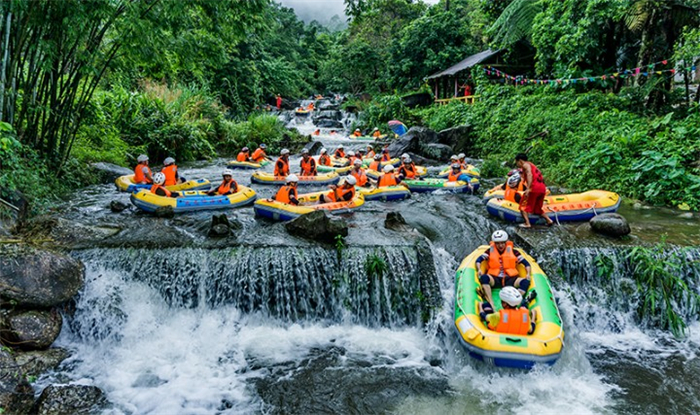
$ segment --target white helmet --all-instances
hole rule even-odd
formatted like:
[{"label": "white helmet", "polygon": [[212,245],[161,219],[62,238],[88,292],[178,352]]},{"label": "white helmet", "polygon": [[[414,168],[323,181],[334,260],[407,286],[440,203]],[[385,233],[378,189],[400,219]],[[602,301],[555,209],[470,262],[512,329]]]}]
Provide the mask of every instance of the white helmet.
[{"label": "white helmet", "polygon": [[408,153],[404,153],[400,156],[402,159],[405,158],[409,157]]},{"label": "white helmet", "polygon": [[390,172],[394,170],[394,166],[391,164],[386,164],[388,165],[384,166],[383,171],[387,173]]},{"label": "white helmet", "polygon": [[301,153],[302,155],[307,154],[309,154],[309,150],[307,148],[303,148],[305,149],[302,149]]},{"label": "white helmet", "polygon": [[406,163],[411,163],[412,161],[412,159],[408,156],[404,158],[403,157],[403,161]]},{"label": "white helmet", "polygon": [[171,157],[167,157],[164,161],[164,165],[168,165],[173,164],[175,163],[175,159]]},{"label": "white helmet", "polygon": [[452,155],[450,158],[450,160],[458,160],[458,159],[457,155]]},{"label": "white helmet", "polygon": [[375,154],[374,159],[375,160],[380,160],[382,157],[382,155],[380,154]]},{"label": "white helmet", "polygon": [[357,166],[360,166],[364,163],[361,160],[357,159],[355,160],[354,160],[353,164]]},{"label": "white helmet", "polygon": [[355,132],[360,132],[360,130],[361,129],[357,128],[356,127]]},{"label": "white helmet", "polygon": [[466,157],[465,153],[460,153],[458,156],[459,159],[462,159]]},{"label": "white helmet", "polygon": [[372,145],[367,145],[367,147],[366,148],[370,150],[374,149],[373,148]]},{"label": "white helmet", "polygon": [[341,149],[343,149],[345,147],[341,144],[336,148]]},{"label": "white helmet", "polygon": [[348,151],[347,155],[350,156],[355,156],[355,152],[353,151]]},{"label": "white helmet", "polygon": [[500,298],[502,302],[504,302],[512,307],[518,307],[522,302],[522,296],[518,289],[512,286],[506,286],[501,289],[500,294]]},{"label": "white helmet", "polygon": [[327,153],[327,149],[326,148],[322,148],[320,151],[320,155],[321,154]]},{"label": "white helmet", "polygon": [[378,127],[375,127],[373,131],[378,131],[379,130]]},{"label": "white helmet", "polygon": [[242,152],[248,152],[249,150],[249,148],[247,147],[243,147],[242,150]]},{"label": "white helmet", "polygon": [[165,181],[165,175],[162,173],[158,172],[153,175],[153,182],[156,184],[162,185]]},{"label": "white helmet", "polygon": [[513,188],[517,187],[521,180],[521,179],[520,175],[516,173],[517,174],[514,174],[508,178],[507,183],[509,187]]},{"label": "white helmet", "polygon": [[229,169],[226,169],[222,171],[222,176],[227,176],[225,175],[233,176],[233,171]]},{"label": "white helmet", "polygon": [[461,165],[458,163],[454,163],[450,166],[452,167],[450,168],[457,169],[461,168]]},{"label": "white helmet", "polygon": [[298,179],[297,175],[293,174],[291,174],[286,177],[286,183],[297,182],[298,182],[299,179]]},{"label": "white helmet", "polygon": [[345,182],[346,183],[354,186],[357,182],[355,177],[351,175],[346,177]]},{"label": "white helmet", "polygon": [[496,230],[492,235],[492,241],[495,242],[504,242],[508,241],[508,234],[503,230]]},{"label": "white helmet", "polygon": [[139,163],[150,160],[148,159],[150,158],[146,155],[143,155],[143,154],[138,156],[137,160]]},{"label": "white helmet", "polygon": [[281,150],[280,154],[282,155],[286,155],[290,154],[290,151],[287,149],[285,148]]}]

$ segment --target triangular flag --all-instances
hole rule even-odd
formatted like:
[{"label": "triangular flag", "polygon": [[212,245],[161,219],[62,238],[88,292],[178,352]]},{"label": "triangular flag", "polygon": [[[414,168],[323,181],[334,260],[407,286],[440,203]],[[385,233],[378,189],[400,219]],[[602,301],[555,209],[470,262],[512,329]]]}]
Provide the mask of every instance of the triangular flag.
[{"label": "triangular flag", "polygon": [[662,62],[665,66],[667,64],[667,60],[663,60]]}]

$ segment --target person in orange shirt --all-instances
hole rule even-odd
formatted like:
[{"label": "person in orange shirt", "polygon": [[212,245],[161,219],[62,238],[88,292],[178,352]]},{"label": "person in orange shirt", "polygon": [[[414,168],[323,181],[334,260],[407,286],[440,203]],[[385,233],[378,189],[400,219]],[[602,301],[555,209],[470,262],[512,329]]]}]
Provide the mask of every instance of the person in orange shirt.
[{"label": "person in orange shirt", "polygon": [[301,153],[302,154],[302,158],[300,162],[300,171],[299,176],[316,176],[317,174],[316,162],[310,155],[308,149],[304,148]]},{"label": "person in orange shirt", "polygon": [[380,130],[376,127],[375,127],[372,134],[372,137],[377,138],[378,138],[382,135],[381,134]]},{"label": "person in orange shirt", "polygon": [[375,171],[380,172],[382,171],[381,164],[381,156],[380,154],[376,154],[373,161],[369,163],[368,169],[371,170]]},{"label": "person in orange shirt", "polygon": [[148,156],[142,154],[138,156],[137,161],[138,163],[134,170],[134,183],[139,184],[153,184],[152,172],[148,166],[149,160]]},{"label": "person in orange shirt", "polygon": [[253,152],[252,157],[251,157],[253,162],[259,163],[263,161],[268,160],[265,150],[267,146],[263,143],[261,143],[257,149]]},{"label": "person in orange shirt", "polygon": [[361,137],[362,135],[362,134],[359,128],[357,130],[356,128],[352,135],[356,137]]},{"label": "person in orange shirt", "polygon": [[327,149],[323,147],[320,151],[320,154],[318,162],[319,165],[328,166],[332,166],[331,158],[330,157],[327,153]]},{"label": "person in orange shirt", "polygon": [[381,161],[384,162],[390,161],[391,159],[388,148],[385,147],[382,151],[382,156]]},{"label": "person in orange shirt", "polygon": [[349,165],[352,166],[354,162],[356,159],[360,159],[361,161],[361,158],[357,157],[354,151],[348,151],[347,156]]},{"label": "person in orange shirt", "polygon": [[238,191],[238,187],[237,183],[233,178],[233,173],[230,169],[225,169],[222,173],[222,177],[223,179],[221,183],[217,188],[211,189],[206,194],[210,196],[218,195],[222,196],[225,195],[234,194]]},{"label": "person in orange shirt", "polygon": [[242,162],[251,162],[252,160],[250,156],[249,148],[244,146],[237,156],[237,161]]},{"label": "person in orange shirt", "polygon": [[164,161],[164,166],[161,171],[165,175],[165,179],[164,186],[171,186],[175,185],[179,183],[182,183],[187,180],[179,174],[178,168],[175,164],[175,159],[171,157],[167,157]]},{"label": "person in orange shirt", "polygon": [[342,201],[349,202],[354,198],[355,194],[355,185],[357,182],[354,176],[346,176],[341,186],[332,185],[328,186],[333,190],[326,194],[322,194],[319,198],[319,203],[344,202]]},{"label": "person in orange shirt", "polygon": [[306,108],[308,109],[306,110],[313,111],[314,109],[314,103],[309,103],[311,104],[308,104]]}]

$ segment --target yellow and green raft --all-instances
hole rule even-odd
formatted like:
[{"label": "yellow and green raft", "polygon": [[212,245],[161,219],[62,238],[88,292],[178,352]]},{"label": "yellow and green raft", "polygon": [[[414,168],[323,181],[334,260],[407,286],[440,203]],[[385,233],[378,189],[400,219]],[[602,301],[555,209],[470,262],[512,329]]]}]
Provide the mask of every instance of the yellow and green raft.
[{"label": "yellow and green raft", "polygon": [[356,192],[354,198],[348,202],[337,202],[318,204],[320,196],[330,191],[322,191],[305,194],[300,194],[297,198],[301,205],[293,205],[280,202],[273,199],[260,199],[255,202],[254,209],[256,216],[263,217],[274,220],[281,221],[291,220],[303,215],[310,213],[316,210],[325,210],[331,213],[348,213],[364,204],[364,197],[361,192]]},{"label": "yellow and green raft", "polygon": [[271,160],[264,160],[260,162],[243,162],[234,160],[227,163],[228,168],[245,169],[258,169],[269,164]]},{"label": "yellow and green raft", "polygon": [[[327,173],[320,173],[315,176],[298,176],[298,185],[324,185],[337,184],[340,178],[337,172],[329,172]],[[251,183],[271,185],[281,185],[285,184],[286,178],[285,176],[276,176],[272,173],[268,173],[260,171],[256,171],[251,176]]]},{"label": "yellow and green raft", "polygon": [[404,186],[400,185],[395,186],[387,186],[379,188],[375,187],[364,187],[356,186],[356,191],[363,195],[366,201],[396,201],[410,198],[411,194],[410,190]]},{"label": "yellow and green raft", "polygon": [[[472,357],[498,366],[530,369],[536,364],[554,364],[561,354],[564,344],[564,334],[561,318],[547,277],[534,260],[521,249],[516,248],[527,260],[531,266],[531,280],[530,289],[537,292],[536,298],[528,305],[529,309],[535,311],[536,328],[532,334],[528,335],[505,334],[490,330],[481,319],[479,313],[479,304],[487,300],[479,293],[481,285],[476,271],[476,259],[490,247],[482,245],[464,259],[456,273],[455,286],[455,325],[461,342]],[[499,294],[501,289],[494,289],[492,293],[497,313],[500,308]],[[521,278],[527,274],[524,266],[517,265]],[[485,273],[489,261],[484,261],[481,264]]]},{"label": "yellow and green raft", "polygon": [[[462,174],[466,174],[473,177],[480,178],[480,170],[471,164],[467,164],[461,171]],[[448,166],[439,172],[437,178],[447,178],[452,168]]]}]

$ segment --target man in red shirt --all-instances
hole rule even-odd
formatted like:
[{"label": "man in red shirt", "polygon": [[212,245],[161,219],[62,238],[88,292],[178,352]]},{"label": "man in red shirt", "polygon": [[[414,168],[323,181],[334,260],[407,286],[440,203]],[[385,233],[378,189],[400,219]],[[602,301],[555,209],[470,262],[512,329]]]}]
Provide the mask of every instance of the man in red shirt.
[{"label": "man in red shirt", "polygon": [[527,188],[523,193],[523,198],[520,204],[520,211],[525,223],[520,225],[520,227],[527,228],[531,228],[529,214],[533,214],[538,215],[544,218],[548,227],[554,223],[542,209],[546,192],[546,188],[542,174],[538,168],[532,163],[528,161],[528,156],[520,152],[515,158],[517,167],[522,170]]}]

